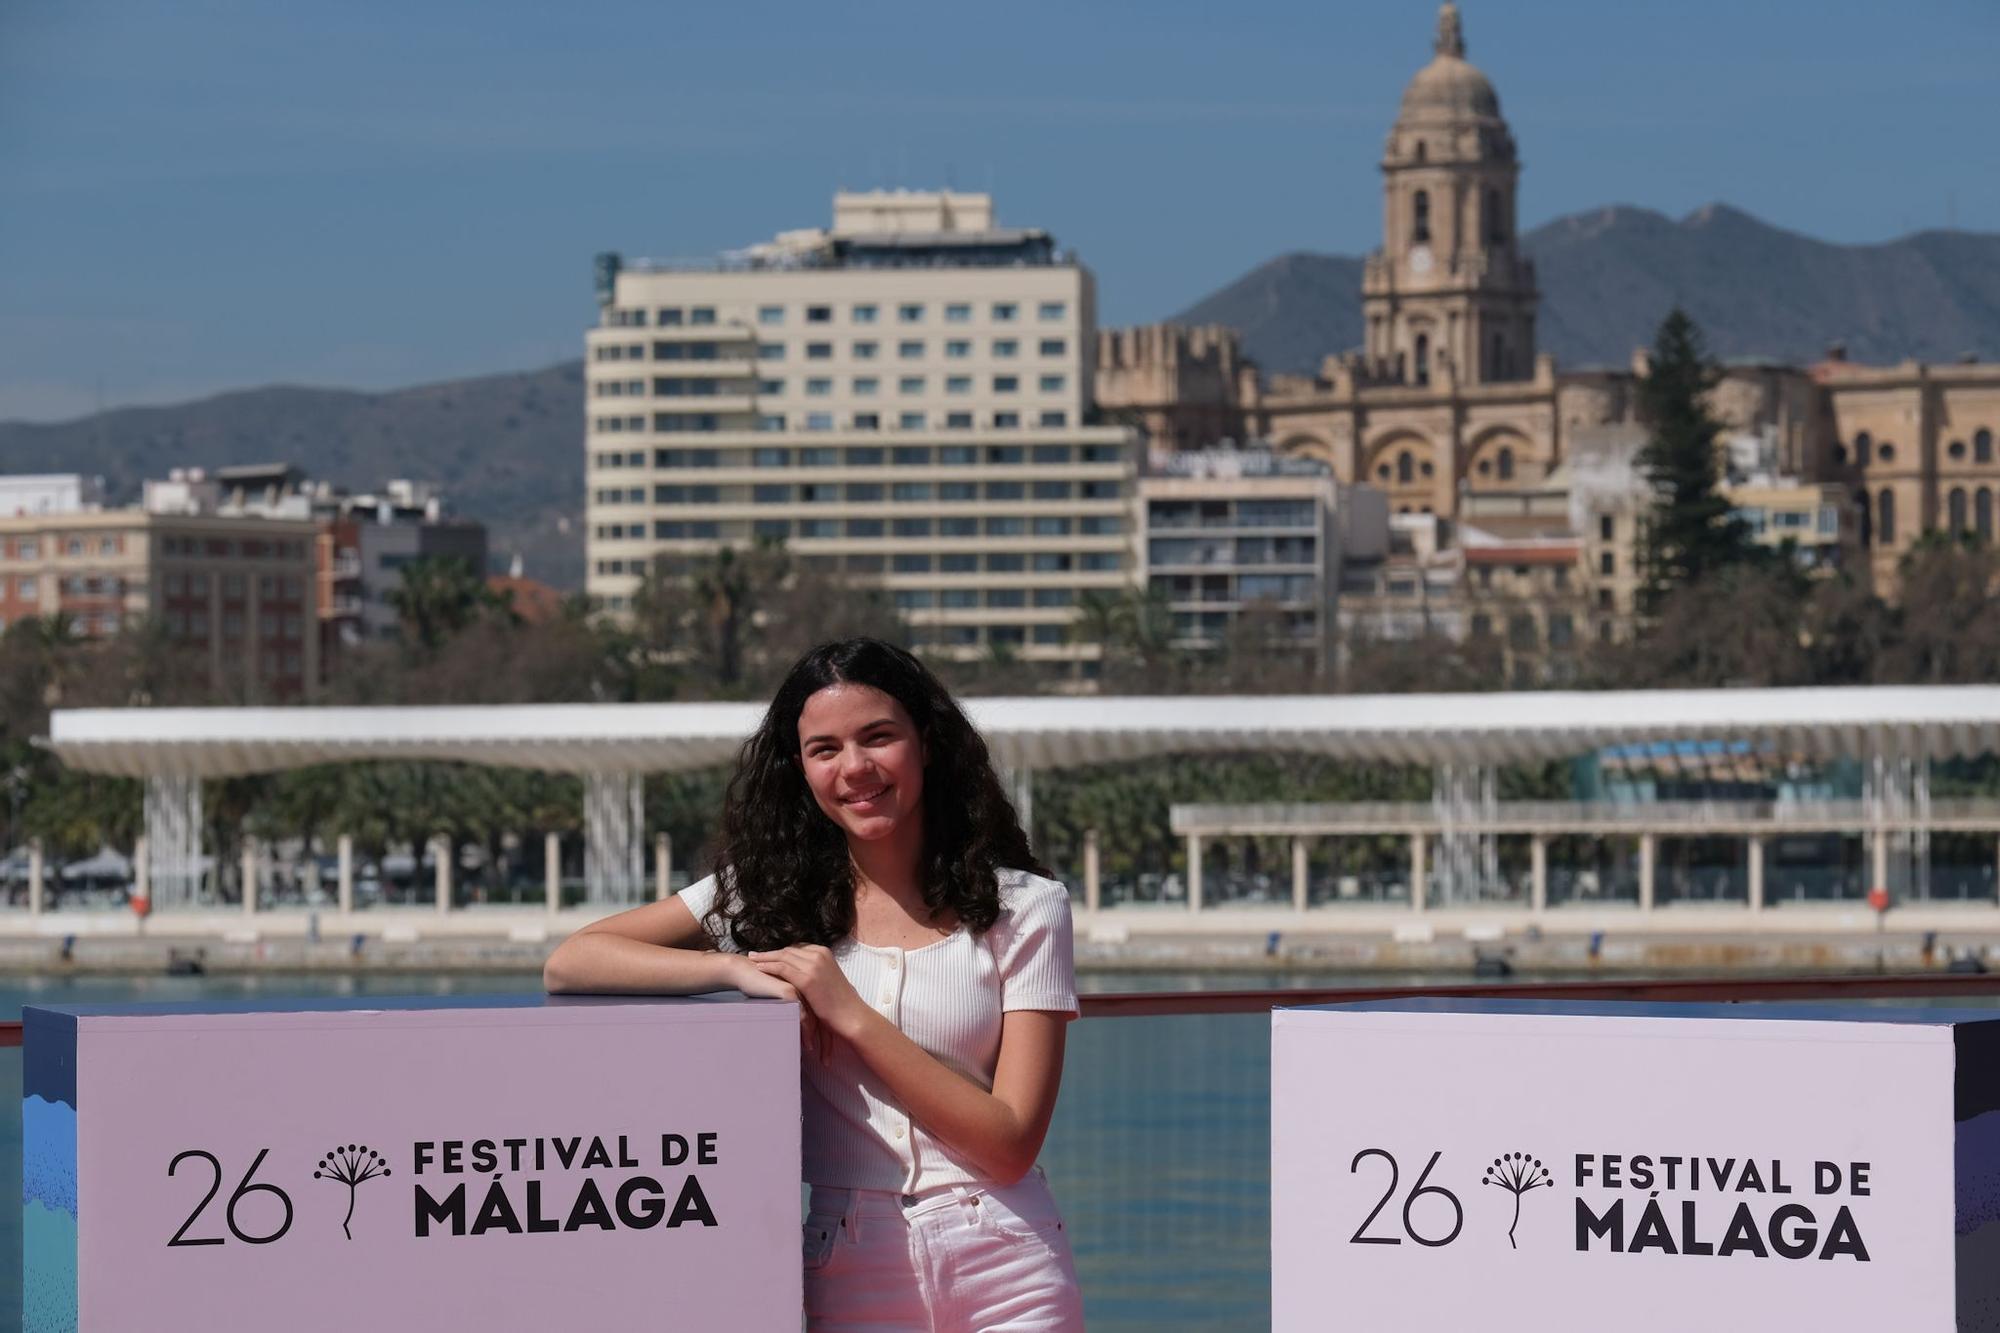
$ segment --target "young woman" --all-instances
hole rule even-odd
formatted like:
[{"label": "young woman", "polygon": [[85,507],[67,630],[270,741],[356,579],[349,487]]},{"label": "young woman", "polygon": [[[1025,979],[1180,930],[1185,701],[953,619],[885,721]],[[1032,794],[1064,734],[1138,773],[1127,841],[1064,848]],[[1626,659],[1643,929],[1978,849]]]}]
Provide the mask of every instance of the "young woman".
[{"label": "young woman", "polygon": [[793,667],[741,754],[725,800],[717,872],[669,900],[626,911],[577,932],[551,955],[544,977],[550,991],[691,993],[728,988],[801,1002],[804,1025],[804,1176],[811,1189],[803,1240],[808,1328],[815,1330],[1081,1330],[1081,1305],[1067,1233],[1037,1161],[1060,1085],[1066,1022],[1077,1013],[1068,896],[1036,863],[979,735],[939,681],[910,653],[871,639],[821,645]]}]

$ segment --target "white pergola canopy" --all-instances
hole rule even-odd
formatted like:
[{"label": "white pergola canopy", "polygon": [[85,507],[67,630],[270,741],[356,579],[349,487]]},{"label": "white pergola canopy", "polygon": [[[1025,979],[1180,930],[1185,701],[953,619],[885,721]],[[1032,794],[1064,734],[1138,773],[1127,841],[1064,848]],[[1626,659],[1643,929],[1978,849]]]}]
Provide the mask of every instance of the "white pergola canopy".
[{"label": "white pergola canopy", "polygon": [[[1612,746],[1724,740],[1799,759],[1946,758],[2000,752],[2000,686],[1936,686],[1356,696],[1023,697],[966,701],[1000,766],[1021,770],[1129,760],[1176,752],[1300,751],[1359,761],[1488,766],[1566,758]],[[53,713],[49,746],[67,764],[80,770],[142,778],[219,778],[363,759],[441,760],[598,775],[680,771],[727,764],[763,716],[762,705],[699,703],[341,708],[250,708],[62,710]]]}]

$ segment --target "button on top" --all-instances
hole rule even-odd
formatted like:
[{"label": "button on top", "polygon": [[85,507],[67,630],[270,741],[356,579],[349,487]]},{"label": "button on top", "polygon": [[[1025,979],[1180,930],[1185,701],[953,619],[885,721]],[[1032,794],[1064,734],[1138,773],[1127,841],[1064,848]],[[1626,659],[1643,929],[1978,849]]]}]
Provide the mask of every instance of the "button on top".
[{"label": "button on top", "polygon": [[891,954],[887,961],[887,966],[893,970],[898,968],[900,960],[899,955]]}]

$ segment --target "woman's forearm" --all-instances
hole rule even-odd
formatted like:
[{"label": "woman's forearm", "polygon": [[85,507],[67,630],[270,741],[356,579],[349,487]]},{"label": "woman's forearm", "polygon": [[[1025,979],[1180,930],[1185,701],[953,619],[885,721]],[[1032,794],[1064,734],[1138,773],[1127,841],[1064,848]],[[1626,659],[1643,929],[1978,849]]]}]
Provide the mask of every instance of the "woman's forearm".
[{"label": "woman's forearm", "polygon": [[741,988],[743,973],[755,973],[740,956],[709,950],[665,947],[607,932],[583,931],[569,937],[550,956],[544,968],[544,984],[549,993],[693,994]]},{"label": "woman's forearm", "polygon": [[1016,1182],[1033,1167],[1048,1129],[1049,1116],[1020,1109],[937,1060],[882,1015],[864,1009],[841,1034],[919,1125],[952,1147],[990,1179],[1005,1185]]}]

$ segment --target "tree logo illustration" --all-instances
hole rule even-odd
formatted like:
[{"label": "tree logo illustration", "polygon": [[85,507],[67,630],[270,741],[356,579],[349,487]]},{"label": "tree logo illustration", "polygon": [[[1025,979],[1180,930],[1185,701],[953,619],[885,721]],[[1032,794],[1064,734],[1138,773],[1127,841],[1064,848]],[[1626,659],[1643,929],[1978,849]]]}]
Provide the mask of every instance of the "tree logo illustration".
[{"label": "tree logo illustration", "polygon": [[1499,1186],[1514,1196],[1514,1212],[1508,1235],[1511,1248],[1518,1248],[1514,1234],[1520,1215],[1520,1200],[1528,1191],[1541,1186],[1554,1187],[1549,1173],[1540,1160],[1523,1153],[1515,1152],[1494,1160],[1484,1173],[1481,1184]]},{"label": "tree logo illustration", "polygon": [[346,1185],[349,1191],[348,1209],[342,1224],[344,1234],[350,1241],[352,1237],[349,1227],[354,1209],[355,1191],[359,1184],[378,1177],[386,1177],[392,1174],[385,1160],[376,1152],[363,1145],[337,1146],[323,1157],[313,1175],[315,1179],[327,1179]]}]

